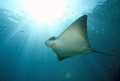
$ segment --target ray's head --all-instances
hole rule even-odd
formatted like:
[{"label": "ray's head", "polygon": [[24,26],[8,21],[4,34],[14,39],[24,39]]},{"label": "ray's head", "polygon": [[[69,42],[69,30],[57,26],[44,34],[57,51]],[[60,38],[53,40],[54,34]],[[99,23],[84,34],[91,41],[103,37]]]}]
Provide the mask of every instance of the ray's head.
[{"label": "ray's head", "polygon": [[57,47],[56,46],[56,45],[55,41],[57,37],[50,37],[52,38],[48,38],[50,39],[45,42],[45,43],[48,47],[53,48]]}]

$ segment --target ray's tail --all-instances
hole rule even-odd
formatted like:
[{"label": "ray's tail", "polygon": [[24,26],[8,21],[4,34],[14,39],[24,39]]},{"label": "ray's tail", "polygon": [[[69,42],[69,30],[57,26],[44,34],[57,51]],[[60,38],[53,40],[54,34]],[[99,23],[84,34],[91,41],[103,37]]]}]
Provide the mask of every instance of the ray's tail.
[{"label": "ray's tail", "polygon": [[96,53],[106,55],[113,56],[115,55],[104,53],[97,51],[93,51]]}]

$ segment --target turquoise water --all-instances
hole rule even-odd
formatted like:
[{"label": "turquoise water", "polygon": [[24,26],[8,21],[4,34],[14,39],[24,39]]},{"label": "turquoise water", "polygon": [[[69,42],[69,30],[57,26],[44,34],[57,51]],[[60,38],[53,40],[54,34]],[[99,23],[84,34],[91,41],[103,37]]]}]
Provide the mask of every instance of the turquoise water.
[{"label": "turquoise water", "polygon": [[[120,49],[119,51],[120,45],[120,0],[85,0],[87,1],[81,0],[66,0],[66,2],[60,1],[58,0],[59,4],[55,3],[53,7],[50,6],[53,6],[48,4],[52,2],[46,0],[45,5],[38,7],[39,2],[41,6],[42,1],[35,0],[38,5],[32,9],[32,13],[27,7],[23,6],[22,0],[7,0],[3,1],[1,0],[0,3],[0,81],[120,81]],[[53,36],[58,36],[66,28],[73,22],[78,18],[84,14],[88,16],[88,34],[91,45],[94,48],[98,51],[114,55],[114,56],[103,55],[95,53],[93,53],[86,55],[81,55],[66,59],[62,61],[58,61],[56,54],[49,48],[45,44],[46,40]],[[27,5],[32,3],[28,1]],[[63,7],[62,3],[66,4]],[[36,11],[33,9],[37,9]]]}]

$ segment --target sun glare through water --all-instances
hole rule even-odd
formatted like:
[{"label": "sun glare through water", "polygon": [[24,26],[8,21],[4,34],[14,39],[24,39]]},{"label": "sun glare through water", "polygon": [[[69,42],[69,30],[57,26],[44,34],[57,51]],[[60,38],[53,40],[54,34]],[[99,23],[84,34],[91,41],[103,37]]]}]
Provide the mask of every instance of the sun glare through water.
[{"label": "sun glare through water", "polygon": [[59,17],[60,19],[61,15],[62,17],[66,9],[67,4],[67,0],[25,0],[21,1],[23,2],[23,8],[26,13],[36,20],[42,23],[48,23],[46,24],[54,23]]}]

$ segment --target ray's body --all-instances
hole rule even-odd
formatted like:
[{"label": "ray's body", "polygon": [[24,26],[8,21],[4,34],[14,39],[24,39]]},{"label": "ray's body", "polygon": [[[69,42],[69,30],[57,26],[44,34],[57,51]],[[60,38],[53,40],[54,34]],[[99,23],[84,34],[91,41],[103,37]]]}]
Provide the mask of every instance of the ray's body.
[{"label": "ray's body", "polygon": [[[87,15],[84,15],[82,16],[74,22],[66,29],[57,37],[52,37],[44,43],[49,47],[52,48],[54,52],[55,52],[57,56],[59,61],[63,60],[63,59],[78,55],[82,55],[91,53],[92,52],[100,53],[102,52],[98,52],[93,49],[95,48],[91,48],[87,33]],[[101,53],[104,54],[106,53]]]}]

